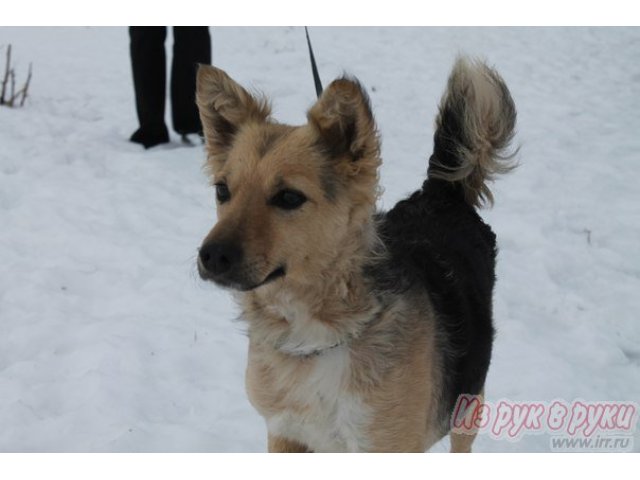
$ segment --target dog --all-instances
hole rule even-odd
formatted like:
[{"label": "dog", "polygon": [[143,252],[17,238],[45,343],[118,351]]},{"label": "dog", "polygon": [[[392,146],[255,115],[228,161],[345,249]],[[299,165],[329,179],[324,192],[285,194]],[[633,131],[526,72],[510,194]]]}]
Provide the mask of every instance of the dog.
[{"label": "dog", "polygon": [[481,61],[459,57],[454,64],[436,119],[433,153],[428,162],[427,178],[420,189],[385,213],[377,211],[380,140],[367,93],[358,80],[345,76],[332,82],[307,113],[307,124],[295,127],[273,121],[270,106],[264,96],[252,94],[215,66],[200,66],[197,77],[197,100],[207,151],[206,167],[216,191],[218,221],[200,245],[197,264],[200,277],[233,291],[248,326],[249,347],[245,386],[251,403],[266,420],[269,452],[423,452],[450,432],[452,452],[469,452],[476,433],[451,431],[452,412],[460,394],[482,395],[490,361],[494,331],[492,323],[492,297],[495,280],[496,236],[477,214],[477,208],[494,202],[487,183],[513,167],[509,146],[514,134],[516,110],[508,88],[498,73]]}]

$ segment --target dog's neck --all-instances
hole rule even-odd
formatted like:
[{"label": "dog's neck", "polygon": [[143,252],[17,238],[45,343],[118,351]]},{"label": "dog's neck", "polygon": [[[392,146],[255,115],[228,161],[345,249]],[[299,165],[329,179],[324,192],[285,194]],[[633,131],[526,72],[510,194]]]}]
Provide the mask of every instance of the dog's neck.
[{"label": "dog's neck", "polygon": [[344,248],[327,268],[308,283],[302,284],[282,280],[259,290],[244,294],[241,300],[244,316],[249,322],[249,333],[251,340],[267,344],[285,354],[302,357],[321,354],[325,351],[347,343],[361,335],[367,324],[376,314],[380,308],[378,301],[371,294],[362,272],[365,264],[376,247],[375,227],[373,221],[358,231],[359,242],[352,242],[351,248]]}]

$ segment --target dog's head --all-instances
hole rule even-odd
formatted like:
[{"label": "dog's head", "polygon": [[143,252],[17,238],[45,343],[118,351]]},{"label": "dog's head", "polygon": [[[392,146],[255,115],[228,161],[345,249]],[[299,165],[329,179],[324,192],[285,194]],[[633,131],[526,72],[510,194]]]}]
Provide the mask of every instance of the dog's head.
[{"label": "dog's head", "polygon": [[307,114],[308,123],[296,127],[280,124],[270,119],[270,107],[264,99],[253,96],[221,70],[210,66],[200,66],[197,78],[197,102],[203,126],[208,155],[207,166],[216,189],[218,222],[204,240],[199,252],[198,269],[202,278],[239,290],[251,290],[284,277],[285,281],[304,281],[324,274],[370,222],[377,195],[377,171],[380,161],[378,136],[366,93],[357,81],[345,78],[332,82]]}]

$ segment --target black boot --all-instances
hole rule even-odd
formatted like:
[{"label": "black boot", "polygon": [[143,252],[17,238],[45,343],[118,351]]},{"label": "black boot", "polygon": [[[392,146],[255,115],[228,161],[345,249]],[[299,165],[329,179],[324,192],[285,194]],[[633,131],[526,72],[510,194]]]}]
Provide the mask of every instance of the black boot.
[{"label": "black boot", "polygon": [[166,126],[162,124],[162,127],[154,130],[140,128],[134,132],[130,138],[131,142],[142,144],[146,150],[147,149],[157,145],[169,142],[169,134]]},{"label": "black boot", "polygon": [[148,148],[169,141],[169,134],[164,121],[165,111],[166,81],[166,60],[165,51],[166,27],[129,27],[130,49],[136,101],[136,108],[140,126],[133,134],[130,139],[132,142],[139,143]]}]

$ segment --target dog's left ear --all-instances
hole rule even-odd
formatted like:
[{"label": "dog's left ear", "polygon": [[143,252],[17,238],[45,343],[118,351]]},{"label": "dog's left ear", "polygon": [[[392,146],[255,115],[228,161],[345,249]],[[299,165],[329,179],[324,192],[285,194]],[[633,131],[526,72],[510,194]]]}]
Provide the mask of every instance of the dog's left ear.
[{"label": "dog's left ear", "polygon": [[314,126],[320,136],[320,143],[329,155],[336,158],[345,158],[354,162],[366,158],[377,161],[379,156],[379,139],[368,96],[364,89],[357,80],[346,78],[341,78],[334,81],[328,86],[314,106],[308,111],[307,116],[310,125]]},{"label": "dog's left ear", "polygon": [[215,157],[223,157],[231,146],[237,132],[243,124],[250,122],[265,122],[270,114],[270,107],[264,98],[256,98],[226,74],[223,70],[207,65],[200,65],[197,73],[196,90],[196,99],[207,147],[210,154]]}]

